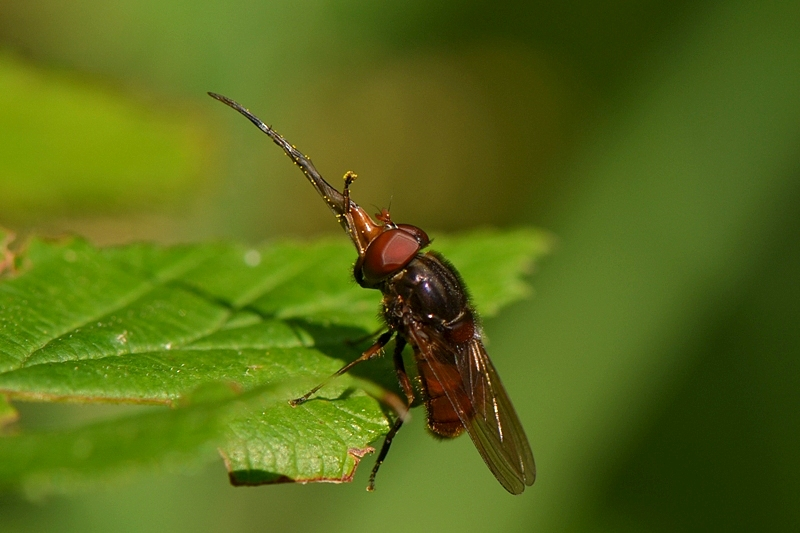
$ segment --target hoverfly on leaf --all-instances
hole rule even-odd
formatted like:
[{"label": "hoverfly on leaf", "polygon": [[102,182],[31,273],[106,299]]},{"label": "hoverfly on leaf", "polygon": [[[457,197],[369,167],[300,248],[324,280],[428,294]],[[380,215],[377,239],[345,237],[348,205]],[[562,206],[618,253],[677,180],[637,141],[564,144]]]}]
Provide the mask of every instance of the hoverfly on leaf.
[{"label": "hoverfly on leaf", "polygon": [[[407,343],[412,347],[419,374],[429,430],[443,438],[454,438],[466,431],[491,471],[506,490],[513,494],[520,494],[535,481],[535,463],[525,432],[482,342],[480,327],[461,278],[453,266],[435,251],[424,251],[430,241],[426,232],[416,226],[395,223],[385,209],[373,219],[350,198],[350,187],[356,177],[352,172],[345,173],[345,185],[341,193],[329,184],[317,171],[310,160],[275,131],[235,101],[215,93],[208,94],[241,113],[274,141],[299,167],[326,203],[354,244],[358,255],[353,275],[361,287],[380,290],[383,296],[381,312],[388,329],[358,358],[341,368],[333,377],[343,374],[359,363],[377,357],[392,338],[396,337],[393,360],[398,379],[406,397],[405,412],[409,409],[415,398],[414,389],[404,367],[402,353]],[[373,490],[377,472],[405,418],[401,412],[387,434],[370,477],[368,490]],[[290,402],[293,406],[300,405],[326,384],[327,380],[303,396]]]}]

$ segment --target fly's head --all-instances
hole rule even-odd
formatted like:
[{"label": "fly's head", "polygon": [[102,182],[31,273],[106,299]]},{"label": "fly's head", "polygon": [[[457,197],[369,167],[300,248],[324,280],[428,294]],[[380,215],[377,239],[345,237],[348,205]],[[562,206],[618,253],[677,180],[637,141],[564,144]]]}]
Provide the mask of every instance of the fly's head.
[{"label": "fly's head", "polygon": [[[354,276],[359,285],[366,288],[379,288],[384,282],[407,266],[430,241],[426,233],[420,228],[406,224],[397,224],[392,221],[388,210],[384,209],[374,217],[381,223],[379,224],[373,221],[359,205],[349,202],[357,216],[350,215],[354,229],[350,233],[359,252],[359,256],[354,268]],[[344,198],[349,200],[349,187],[354,179],[349,171],[345,176],[345,189],[343,193]],[[356,241],[356,237],[360,238],[364,236],[363,240]]]},{"label": "fly's head", "polygon": [[350,186],[358,176],[352,172],[347,172],[344,177],[345,185],[341,193],[327,182],[316,169],[310,159],[287,141],[283,137],[241,105],[233,100],[215,93],[209,93],[210,96],[236,110],[247,118],[285,152],[301,170],[335,216],[352,241],[358,254],[355,270],[356,281],[362,286],[369,288],[378,288],[390,277],[401,270],[430,242],[426,233],[418,227],[404,224],[395,224],[391,219],[388,210],[382,210],[376,217],[377,221],[372,219],[366,211],[350,199]]}]

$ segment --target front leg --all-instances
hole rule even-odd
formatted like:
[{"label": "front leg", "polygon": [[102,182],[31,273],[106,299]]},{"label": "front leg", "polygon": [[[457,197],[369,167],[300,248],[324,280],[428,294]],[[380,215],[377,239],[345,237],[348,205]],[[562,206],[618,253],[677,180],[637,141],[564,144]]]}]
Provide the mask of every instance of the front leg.
[{"label": "front leg", "polygon": [[372,359],[377,356],[393,336],[394,332],[390,330],[381,335],[374,344],[365,351],[361,356],[347,364],[304,395],[298,398],[289,401],[291,406],[295,407],[304,403],[315,393],[330,382],[333,379],[347,372],[359,363]]},{"label": "front leg", "polygon": [[407,343],[406,338],[401,334],[397,334],[396,341],[393,357],[393,361],[398,379],[407,399],[404,413],[398,413],[399,416],[387,434],[375,464],[371,473],[367,490],[371,492],[374,488],[376,475],[380,467],[387,455],[394,437],[406,419],[410,408],[415,398],[411,382],[406,372],[402,355],[403,350]]}]

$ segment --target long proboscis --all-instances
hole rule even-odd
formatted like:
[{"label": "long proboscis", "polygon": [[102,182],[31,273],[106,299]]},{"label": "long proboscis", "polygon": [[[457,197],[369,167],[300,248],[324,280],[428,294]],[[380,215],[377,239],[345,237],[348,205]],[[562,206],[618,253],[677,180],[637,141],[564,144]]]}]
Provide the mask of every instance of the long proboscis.
[{"label": "long proboscis", "polygon": [[321,196],[342,226],[349,234],[352,230],[346,216],[349,206],[345,206],[344,196],[324,179],[312,164],[311,160],[269,126],[237,102],[220,94],[208,92],[209,96],[231,107],[247,118],[264,133],[270,137],[292,160],[295,164],[299,166],[309,181]]}]

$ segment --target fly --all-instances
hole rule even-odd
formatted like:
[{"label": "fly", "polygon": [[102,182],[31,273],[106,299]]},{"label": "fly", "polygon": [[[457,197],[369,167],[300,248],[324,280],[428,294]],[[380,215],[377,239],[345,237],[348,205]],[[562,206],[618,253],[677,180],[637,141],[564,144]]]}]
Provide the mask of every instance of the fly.
[{"label": "fly", "polygon": [[[535,481],[535,463],[525,432],[483,344],[481,331],[476,314],[470,303],[464,283],[454,267],[438,253],[425,250],[430,241],[426,232],[416,226],[395,223],[385,209],[373,218],[350,198],[350,188],[357,175],[351,172],[344,174],[345,185],[341,194],[321,176],[308,158],[276,132],[238,103],[220,94],[208,94],[239,112],[273,140],[300,168],[333,213],[355,246],[358,256],[354,268],[354,277],[361,287],[380,290],[383,296],[381,310],[387,329],[361,356],[343,367],[331,377],[342,375],[358,364],[377,357],[394,336],[395,342],[393,361],[397,377],[406,398],[405,411],[413,404],[415,393],[404,366],[402,352],[407,344],[412,347],[420,378],[429,431],[442,438],[454,438],[466,431],[492,473],[506,490],[513,494],[520,494]],[[371,474],[367,490],[373,491],[376,475],[405,417],[401,413],[387,434]],[[327,380],[290,404],[301,405],[326,384]]]}]

